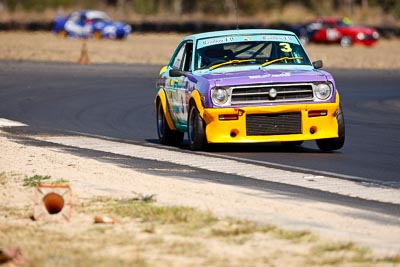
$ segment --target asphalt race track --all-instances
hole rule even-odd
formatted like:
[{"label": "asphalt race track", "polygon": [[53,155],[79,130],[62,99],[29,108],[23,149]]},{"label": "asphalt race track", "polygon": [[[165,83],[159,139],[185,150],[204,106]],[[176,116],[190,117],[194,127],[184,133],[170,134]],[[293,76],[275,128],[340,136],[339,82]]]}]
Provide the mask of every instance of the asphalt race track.
[{"label": "asphalt race track", "polygon": [[[35,133],[81,133],[144,143],[158,143],[157,138],[153,100],[156,93],[154,87],[160,66],[148,65],[81,65],[69,63],[43,63],[8,61],[0,61],[0,117],[25,123],[30,127],[21,127],[20,131]],[[300,148],[290,148],[277,144],[266,144],[254,146],[215,146],[210,153],[239,158],[268,165],[276,165],[286,168],[299,168],[324,173],[333,173],[344,178],[365,179],[400,188],[400,70],[351,70],[333,69],[332,72],[336,80],[341,97],[346,125],[346,142],[344,148],[337,152],[325,153],[318,150],[314,142],[305,142]]]}]

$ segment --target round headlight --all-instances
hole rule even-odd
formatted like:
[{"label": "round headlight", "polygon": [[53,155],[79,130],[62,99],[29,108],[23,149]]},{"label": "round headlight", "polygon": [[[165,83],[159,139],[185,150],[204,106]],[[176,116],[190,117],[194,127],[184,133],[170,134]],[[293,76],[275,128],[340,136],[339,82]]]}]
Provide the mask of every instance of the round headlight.
[{"label": "round headlight", "polygon": [[217,88],[212,90],[211,97],[214,104],[218,105],[222,105],[226,104],[229,99],[229,95],[228,90],[227,90],[223,88]]},{"label": "round headlight", "polygon": [[130,33],[132,29],[130,25],[125,25],[123,28],[125,32],[126,32]]},{"label": "round headlight", "polygon": [[330,97],[331,93],[332,93],[332,89],[328,84],[322,83],[320,84],[318,84],[315,89],[315,95],[318,99],[323,100],[325,100]]},{"label": "round headlight", "polygon": [[364,40],[366,36],[365,35],[364,33],[358,33],[357,35],[357,39],[362,40]]}]

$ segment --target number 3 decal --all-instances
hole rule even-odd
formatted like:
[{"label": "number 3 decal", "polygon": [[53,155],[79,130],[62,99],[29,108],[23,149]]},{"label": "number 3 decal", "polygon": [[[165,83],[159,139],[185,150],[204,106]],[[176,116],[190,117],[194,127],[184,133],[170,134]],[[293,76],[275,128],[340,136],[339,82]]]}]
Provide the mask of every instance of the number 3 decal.
[{"label": "number 3 decal", "polygon": [[279,46],[281,46],[281,51],[284,52],[292,52],[292,49],[289,43],[280,43]]}]

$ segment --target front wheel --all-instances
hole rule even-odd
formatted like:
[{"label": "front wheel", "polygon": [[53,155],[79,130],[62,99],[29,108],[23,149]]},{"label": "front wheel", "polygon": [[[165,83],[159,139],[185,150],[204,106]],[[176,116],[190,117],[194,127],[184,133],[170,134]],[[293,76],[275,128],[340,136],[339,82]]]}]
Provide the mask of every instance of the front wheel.
[{"label": "front wheel", "polygon": [[337,150],[343,147],[345,140],[345,130],[344,115],[343,115],[341,107],[340,106],[337,114],[338,128],[338,138],[320,139],[316,140],[317,145],[321,150],[328,151]]},{"label": "front wheel", "polygon": [[157,131],[160,143],[166,145],[168,145],[179,146],[183,141],[184,136],[184,132],[180,132],[175,130],[171,130],[168,124],[166,119],[161,101],[157,101]]},{"label": "front wheel", "polygon": [[352,42],[351,38],[347,36],[343,36],[340,41],[340,45],[343,47],[348,47],[352,46]]},{"label": "front wheel", "polygon": [[205,148],[207,141],[206,142],[205,126],[204,122],[200,116],[200,115],[195,105],[194,104],[190,106],[190,108],[188,118],[188,140],[190,149],[194,151],[197,150],[201,150]]}]

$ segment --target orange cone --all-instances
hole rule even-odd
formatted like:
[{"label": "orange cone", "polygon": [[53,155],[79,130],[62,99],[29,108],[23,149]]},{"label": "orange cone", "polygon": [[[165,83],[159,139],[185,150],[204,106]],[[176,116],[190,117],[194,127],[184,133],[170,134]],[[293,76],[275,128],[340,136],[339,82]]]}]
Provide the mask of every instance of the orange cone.
[{"label": "orange cone", "polygon": [[69,221],[71,216],[72,208],[72,195],[70,187],[67,185],[47,185],[43,184],[37,186],[35,191],[34,204],[34,213],[33,218],[35,221],[40,220],[65,221]]},{"label": "orange cone", "polygon": [[79,59],[78,62],[80,64],[86,65],[89,64],[90,61],[89,60],[88,51],[86,43],[86,40],[84,40],[81,50],[81,54]]}]

